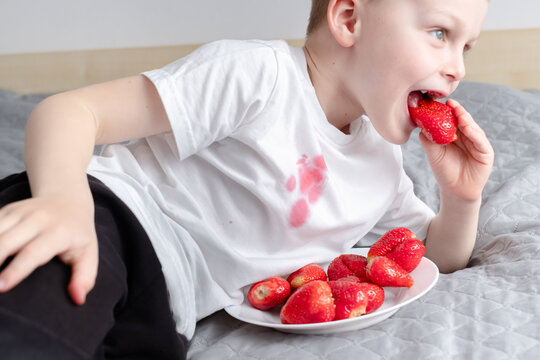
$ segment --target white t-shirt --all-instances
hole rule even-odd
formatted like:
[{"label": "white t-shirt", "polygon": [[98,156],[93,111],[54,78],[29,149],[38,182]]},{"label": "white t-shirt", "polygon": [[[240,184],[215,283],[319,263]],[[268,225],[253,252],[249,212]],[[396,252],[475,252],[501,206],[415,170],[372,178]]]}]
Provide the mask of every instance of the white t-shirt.
[{"label": "white t-shirt", "polygon": [[424,239],[433,212],[413,194],[413,184],[403,171],[401,148],[380,138],[366,116],[355,120],[350,127],[350,134],[343,133],[328,123],[310,81],[302,49],[290,47],[283,41],[220,41],[203,46],[190,55],[160,69],[144,73],[156,86],[172,126],[172,132],[138,140],[126,145],[110,145],[91,161],[89,172],[104,182],[130,207],[147,232],[162,265],[178,330],[189,338],[193,335],[196,321],[228,305],[241,303],[243,299],[242,287],[270,276],[285,275],[309,262],[326,262],[349,249],[362,239],[368,238],[368,244],[390,228],[405,226]]}]

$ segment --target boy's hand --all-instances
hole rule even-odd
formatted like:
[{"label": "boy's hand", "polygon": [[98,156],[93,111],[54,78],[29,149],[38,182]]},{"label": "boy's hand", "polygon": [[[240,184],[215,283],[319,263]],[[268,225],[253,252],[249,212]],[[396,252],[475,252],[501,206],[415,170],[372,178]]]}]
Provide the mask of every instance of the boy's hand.
[{"label": "boy's hand", "polygon": [[431,142],[421,133],[420,139],[439,186],[442,195],[448,195],[466,201],[475,201],[479,199],[490,174],[492,168],[494,157],[493,149],[483,130],[476,124],[472,117],[457,101],[449,99],[446,104],[453,108],[458,121],[457,140],[449,144],[441,146]]},{"label": "boy's hand", "polygon": [[82,197],[80,193],[76,195],[67,194],[54,196],[32,198],[6,205],[0,211],[0,264],[4,263],[9,256],[15,256],[0,274],[0,292],[7,292],[18,284],[38,267],[50,261],[53,257],[58,256],[63,262],[72,266],[72,276],[67,290],[75,304],[83,305],[88,292],[93,288],[97,274],[98,260],[98,248],[94,222],[93,204],[91,194],[87,194]]}]

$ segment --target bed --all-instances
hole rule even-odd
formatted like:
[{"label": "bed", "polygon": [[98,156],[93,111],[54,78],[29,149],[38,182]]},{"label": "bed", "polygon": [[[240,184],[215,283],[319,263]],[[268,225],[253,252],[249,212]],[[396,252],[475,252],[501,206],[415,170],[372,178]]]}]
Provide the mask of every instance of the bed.
[{"label": "bed", "polygon": [[[477,241],[468,268],[451,274],[441,274],[435,286],[424,296],[400,309],[391,317],[377,324],[361,330],[323,335],[289,334],[243,322],[232,317],[223,310],[200,321],[189,349],[189,359],[347,359],[351,358],[372,359],[434,359],[467,357],[471,354],[480,359],[538,359],[540,352],[540,90],[521,91],[508,86],[474,82],[463,82],[453,96],[463,104],[485,130],[495,149],[496,157],[493,172],[484,192]],[[22,154],[25,122],[31,110],[45,95],[25,95],[0,89],[0,178],[23,169]],[[415,132],[409,142],[403,147],[405,167],[415,184],[417,194],[433,209],[438,210],[438,192]]]}]

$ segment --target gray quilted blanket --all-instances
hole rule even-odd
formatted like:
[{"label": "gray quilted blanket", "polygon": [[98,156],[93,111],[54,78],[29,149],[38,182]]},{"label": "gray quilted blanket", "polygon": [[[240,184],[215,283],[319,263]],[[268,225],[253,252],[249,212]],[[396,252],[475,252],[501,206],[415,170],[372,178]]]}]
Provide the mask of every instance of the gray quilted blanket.
[{"label": "gray quilted blanket", "polygon": [[[521,91],[498,85],[464,82],[453,96],[462,103],[485,130],[496,151],[494,170],[484,192],[477,241],[469,266],[465,269],[451,274],[442,274],[434,288],[423,297],[403,307],[391,317],[375,325],[361,330],[325,335],[303,335],[282,333],[271,329],[243,323],[220,311],[199,322],[188,354],[190,359],[436,359],[540,359],[540,91]],[[40,96],[23,96],[0,90],[0,177],[22,169],[22,145],[24,121]],[[403,147],[406,169],[415,184],[417,194],[434,210],[438,209],[438,190],[416,135]]]}]

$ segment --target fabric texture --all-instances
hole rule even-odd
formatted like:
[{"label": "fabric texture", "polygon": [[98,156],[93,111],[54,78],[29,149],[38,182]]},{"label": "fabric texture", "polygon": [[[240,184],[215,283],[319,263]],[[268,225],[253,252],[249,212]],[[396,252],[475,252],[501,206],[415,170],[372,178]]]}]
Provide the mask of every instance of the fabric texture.
[{"label": "fabric texture", "polygon": [[[89,178],[90,185],[95,202],[96,230],[99,242],[99,268],[95,287],[87,297],[85,305],[77,306],[72,303],[66,290],[70,275],[69,267],[56,258],[39,268],[20,284],[10,291],[0,295],[0,338],[1,358],[7,360],[40,358],[45,360],[54,359],[185,359],[187,348],[187,338],[177,334],[168,302],[167,290],[159,262],[146,235],[137,220],[121,201],[105,186],[94,178]],[[0,181],[0,207],[30,196],[28,181],[25,173],[10,176]]]},{"label": "fabric texture", "polygon": [[126,146],[115,145],[106,147],[100,157],[95,157],[90,166],[90,173],[100,179],[128,204],[148,233],[164,269],[179,332],[191,338],[197,321],[225,307],[243,301],[242,287],[261,279],[290,272],[309,262],[325,262],[351,248],[374,228],[371,238],[376,238],[393,226],[407,226],[423,239],[433,212],[414,195],[412,183],[403,170],[401,148],[380,138],[367,117],[352,122],[348,136],[328,123],[309,79],[305,57],[301,49],[289,47],[285,42],[239,41],[219,41],[205,46],[166,67],[143,74],[153,81],[165,107],[172,127],[172,134],[164,134],[136,141]]}]

